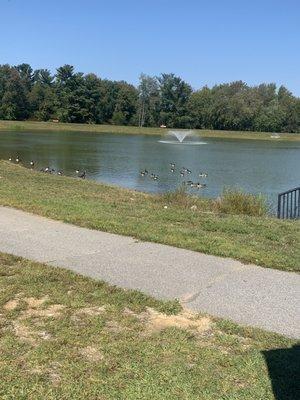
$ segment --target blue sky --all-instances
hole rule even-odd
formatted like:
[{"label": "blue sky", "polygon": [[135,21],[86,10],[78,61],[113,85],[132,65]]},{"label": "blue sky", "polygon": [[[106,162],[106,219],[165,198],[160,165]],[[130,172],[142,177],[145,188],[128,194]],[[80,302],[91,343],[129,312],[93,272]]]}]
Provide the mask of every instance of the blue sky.
[{"label": "blue sky", "polygon": [[53,73],[57,67],[66,63],[74,65],[77,71],[97,73],[100,77],[137,83],[139,74],[143,72],[150,75],[157,75],[162,72],[173,72],[187,81],[195,88],[208,85],[236,80],[243,80],[252,85],[263,82],[273,82],[287,86],[295,94],[300,96],[300,0],[153,0],[115,0],[108,1],[94,0],[0,0],[0,63],[16,64],[27,61],[34,68],[48,67]]}]

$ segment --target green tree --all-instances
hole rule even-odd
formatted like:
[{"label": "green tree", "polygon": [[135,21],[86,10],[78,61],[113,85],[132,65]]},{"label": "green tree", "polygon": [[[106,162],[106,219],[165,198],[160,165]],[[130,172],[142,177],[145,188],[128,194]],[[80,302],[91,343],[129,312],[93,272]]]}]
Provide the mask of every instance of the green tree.
[{"label": "green tree", "polygon": [[29,106],[24,86],[17,69],[11,67],[6,65],[0,67],[0,86],[1,90],[0,97],[0,118],[10,120],[21,120],[25,119],[29,117]]},{"label": "green tree", "polygon": [[152,77],[144,74],[141,74],[139,79],[138,94],[139,99],[138,104],[138,126],[157,126],[159,122],[159,106],[160,102],[159,91],[159,85],[158,81],[156,77]]},{"label": "green tree", "polygon": [[35,71],[34,72],[34,84],[32,89],[29,95],[29,99],[33,118],[39,120],[46,121],[52,118],[56,117],[56,113],[57,101],[53,79],[54,79],[49,70],[45,69],[40,69]]},{"label": "green tree", "polygon": [[120,122],[122,119],[122,124],[127,125],[132,124],[137,110],[137,105],[138,95],[137,90],[134,86],[122,81],[117,83],[117,93],[115,107],[114,112],[112,118],[112,122],[113,120],[114,124],[117,118]]},{"label": "green tree", "polygon": [[160,122],[168,126],[173,127],[190,127],[188,126],[183,126],[183,121],[186,122],[186,117],[189,117],[188,104],[192,90],[191,86],[178,77],[173,74],[163,74],[158,78],[159,86],[160,99],[159,112]]}]

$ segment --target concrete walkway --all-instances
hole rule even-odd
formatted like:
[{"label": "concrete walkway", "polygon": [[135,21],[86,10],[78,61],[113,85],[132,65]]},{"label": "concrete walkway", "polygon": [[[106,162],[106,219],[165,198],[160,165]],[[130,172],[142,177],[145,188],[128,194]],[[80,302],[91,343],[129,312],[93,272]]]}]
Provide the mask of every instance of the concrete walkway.
[{"label": "concrete walkway", "polygon": [[243,264],[237,261],[203,254],[191,251],[153,243],[141,242],[132,238],[82,228],[37,216],[13,209],[0,207],[0,251],[13,254],[52,265],[68,268],[84,275],[105,280],[110,283],[126,288],[138,289],[156,297],[166,299],[178,298],[193,310],[227,318],[242,324],[260,327],[296,338],[300,338],[300,275]]}]

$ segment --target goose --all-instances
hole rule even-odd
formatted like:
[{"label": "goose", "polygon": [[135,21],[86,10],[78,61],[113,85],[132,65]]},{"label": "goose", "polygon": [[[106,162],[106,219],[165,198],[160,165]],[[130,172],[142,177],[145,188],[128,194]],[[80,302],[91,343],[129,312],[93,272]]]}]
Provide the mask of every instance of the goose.
[{"label": "goose", "polygon": [[175,168],[172,167],[170,171],[173,173],[175,172]]},{"label": "goose", "polygon": [[197,187],[198,189],[206,187],[206,184],[202,184],[198,182],[197,185]]},{"label": "goose", "polygon": [[200,172],[199,177],[206,177],[209,175],[206,173],[201,173]]},{"label": "goose", "polygon": [[15,161],[18,163],[20,162],[20,160],[19,156],[17,156]]},{"label": "goose", "polygon": [[175,163],[170,163],[171,168],[175,168]]},{"label": "goose", "polygon": [[186,169],[186,172],[189,174],[191,174],[192,171],[188,169]]},{"label": "goose", "polygon": [[79,178],[85,179],[86,177],[86,171],[83,171],[83,173],[79,175]]},{"label": "goose", "polygon": [[76,169],[75,173],[76,171],[76,174],[79,174],[79,169]]},{"label": "goose", "polygon": [[184,177],[184,172],[182,170],[180,173],[181,177]]},{"label": "goose", "polygon": [[158,180],[159,176],[158,178],[158,175],[154,175],[153,179],[156,180]]},{"label": "goose", "polygon": [[7,160],[12,161],[12,157],[8,157],[10,158]]},{"label": "goose", "polygon": [[63,171],[59,170],[57,173],[57,175],[61,175],[59,176],[63,175]]},{"label": "goose", "polygon": [[139,173],[143,176],[149,175],[148,174],[148,170],[145,169]]},{"label": "goose", "polygon": [[33,167],[34,167],[35,164],[33,160],[30,161],[30,166]]}]

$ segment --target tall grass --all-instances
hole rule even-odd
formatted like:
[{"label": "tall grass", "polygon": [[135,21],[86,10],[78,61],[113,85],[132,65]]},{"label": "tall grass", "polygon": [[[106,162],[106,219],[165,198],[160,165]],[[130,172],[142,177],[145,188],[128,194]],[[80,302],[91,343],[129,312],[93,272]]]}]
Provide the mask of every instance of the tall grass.
[{"label": "tall grass", "polygon": [[265,197],[261,195],[255,195],[247,193],[242,192],[241,190],[225,189],[221,197],[215,200],[215,204],[216,210],[222,213],[231,214],[241,215],[258,216],[267,216],[269,208]]}]

